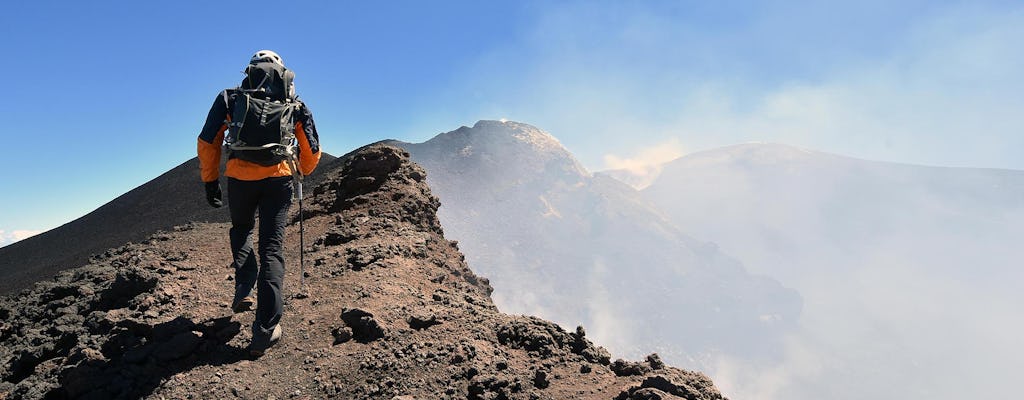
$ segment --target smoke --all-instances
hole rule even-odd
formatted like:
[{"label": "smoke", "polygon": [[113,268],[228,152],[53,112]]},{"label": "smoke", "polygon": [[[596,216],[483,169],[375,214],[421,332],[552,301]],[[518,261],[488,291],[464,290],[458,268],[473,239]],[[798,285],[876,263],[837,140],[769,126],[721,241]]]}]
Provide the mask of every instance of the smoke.
[{"label": "smoke", "polygon": [[713,378],[720,390],[730,398],[743,399],[783,399],[782,392],[800,382],[811,382],[818,380],[827,363],[826,359],[815,349],[808,345],[807,341],[794,335],[785,340],[786,355],[783,362],[772,365],[763,365],[753,364],[748,360],[726,355],[717,357],[711,366],[715,372]]},{"label": "smoke", "polygon": [[1013,376],[1024,364],[1024,353],[1016,343],[1015,335],[1024,325],[1013,305],[1021,302],[1020,296],[991,296],[984,287],[970,288],[924,274],[888,269],[884,276],[825,286],[818,282],[818,289],[802,291],[809,305],[798,330],[786,340],[785,357],[775,364],[759,363],[737,357],[718,357],[712,369],[714,381],[732,398],[787,399],[928,398],[945,399],[968,398],[1001,398],[1013,392]]},{"label": "smoke", "polygon": [[588,334],[595,342],[612,349],[629,349],[635,342],[628,327],[635,326],[628,313],[620,309],[620,305],[612,294],[603,284],[611,279],[608,267],[602,259],[595,259],[587,280],[587,317],[590,321],[587,325],[589,329]]},{"label": "smoke", "polygon": [[1024,316],[1014,309],[1024,298],[1019,289],[1024,283],[1024,273],[1014,264],[1024,257],[1024,250],[1015,244],[1024,231],[1024,173],[1012,171],[918,167],[861,161],[774,145],[746,145],[690,155],[667,167],[661,180],[646,192],[681,226],[743,261],[749,270],[771,276],[800,292],[805,304],[797,328],[787,337],[784,356],[775,363],[723,356],[710,365],[713,378],[734,398],[780,399],[929,398],[937,399],[1007,397],[1014,392],[1012,374],[1024,365],[1024,353],[1013,333],[1024,329]]},{"label": "smoke", "polygon": [[604,169],[613,170],[622,174],[628,174],[628,177],[620,176],[616,177],[624,180],[628,179],[635,188],[640,189],[648,186],[660,174],[662,165],[683,155],[685,151],[678,138],[671,138],[666,141],[652,146],[640,148],[630,156],[621,156],[611,153],[604,155]]}]

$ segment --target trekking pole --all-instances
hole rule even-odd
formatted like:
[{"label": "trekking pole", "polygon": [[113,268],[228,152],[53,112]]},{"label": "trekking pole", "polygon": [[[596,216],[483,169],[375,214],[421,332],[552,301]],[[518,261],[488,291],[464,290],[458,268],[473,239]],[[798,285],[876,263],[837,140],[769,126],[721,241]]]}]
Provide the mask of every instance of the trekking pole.
[{"label": "trekking pole", "polygon": [[298,193],[299,213],[300,235],[300,291],[305,292],[304,253],[304,226],[303,203],[303,188],[301,174],[301,172],[298,181]]},{"label": "trekking pole", "polygon": [[298,166],[294,159],[291,159],[291,165],[293,173],[294,182],[297,190],[299,209],[300,241],[300,295],[305,296],[305,283],[304,260],[304,229],[303,200],[302,173],[299,171]]}]

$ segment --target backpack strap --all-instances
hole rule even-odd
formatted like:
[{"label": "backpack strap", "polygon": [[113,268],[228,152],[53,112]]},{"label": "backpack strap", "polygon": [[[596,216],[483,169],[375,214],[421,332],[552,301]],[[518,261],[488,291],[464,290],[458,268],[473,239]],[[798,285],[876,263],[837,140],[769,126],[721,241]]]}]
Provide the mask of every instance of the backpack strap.
[{"label": "backpack strap", "polygon": [[254,151],[271,149],[276,147],[280,147],[283,154],[290,163],[294,163],[294,161],[297,157],[297,153],[295,151],[295,146],[293,146],[277,143],[270,143],[260,146],[242,146],[230,145],[227,147],[231,150],[240,151]]},{"label": "backpack strap", "polygon": [[297,100],[297,96],[295,92],[294,81],[294,74],[291,70],[284,68],[282,76],[285,92],[285,96],[289,101],[293,100]]},{"label": "backpack strap", "polygon": [[269,73],[264,73],[264,75],[260,83],[251,89],[253,91],[265,91],[263,86],[266,82],[268,79],[270,75]]},{"label": "backpack strap", "polygon": [[236,101],[232,105],[231,96],[227,95],[227,90],[224,91],[224,98],[227,105],[228,105],[229,115],[242,116],[242,118],[230,118],[226,123],[228,129],[228,133],[225,137],[227,146],[232,147],[234,144],[238,139],[237,135],[239,134],[244,124],[245,120],[244,116],[247,114],[250,106],[249,101],[249,94],[243,89],[237,88],[234,96],[242,96],[244,97],[245,110],[240,114],[233,109],[238,106],[241,101]]}]

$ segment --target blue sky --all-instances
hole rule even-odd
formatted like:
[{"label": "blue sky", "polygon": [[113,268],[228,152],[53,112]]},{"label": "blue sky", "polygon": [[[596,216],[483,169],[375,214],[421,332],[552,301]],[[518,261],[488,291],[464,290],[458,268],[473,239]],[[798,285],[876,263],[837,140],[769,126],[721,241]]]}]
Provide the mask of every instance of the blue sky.
[{"label": "blue sky", "polygon": [[237,84],[249,54],[264,47],[278,51],[297,75],[296,88],[315,113],[325,150],[336,155],[383,137],[418,142],[481,119],[506,118],[531,123],[554,134],[592,170],[648,164],[695,151],[747,141],[778,142],[870,159],[936,165],[1023,169],[1024,85],[1024,3],[987,1],[867,1],[676,1],[374,2],[207,2],[14,2],[0,16],[0,49],[7,59],[0,68],[6,88],[0,102],[7,166],[0,171],[0,242],[70,221],[194,156],[196,135],[218,90]]}]

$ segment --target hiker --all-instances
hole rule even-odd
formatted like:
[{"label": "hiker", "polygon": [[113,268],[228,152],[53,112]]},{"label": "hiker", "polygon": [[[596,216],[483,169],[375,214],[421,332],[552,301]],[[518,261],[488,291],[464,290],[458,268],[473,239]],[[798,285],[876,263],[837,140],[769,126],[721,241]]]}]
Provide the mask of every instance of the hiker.
[{"label": "hiker", "polygon": [[[253,290],[256,285],[256,312],[249,352],[252,356],[259,357],[283,335],[280,325],[283,309],[282,293],[285,262],[283,248],[286,221],[293,194],[292,180],[311,173],[316,167],[321,156],[318,137],[311,112],[295,94],[293,82],[294,74],[286,68],[280,56],[273,51],[261,50],[254,54],[244,72],[246,76],[239,87],[222,91],[214,101],[198,139],[201,180],[205,183],[206,199],[212,207],[223,206],[219,174],[223,143],[228,156],[224,174],[227,178],[228,205],[231,219],[230,242],[235,273],[235,289],[231,309],[236,313],[250,310],[254,302]],[[258,210],[259,218],[258,260],[254,254],[251,236]]]}]

